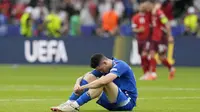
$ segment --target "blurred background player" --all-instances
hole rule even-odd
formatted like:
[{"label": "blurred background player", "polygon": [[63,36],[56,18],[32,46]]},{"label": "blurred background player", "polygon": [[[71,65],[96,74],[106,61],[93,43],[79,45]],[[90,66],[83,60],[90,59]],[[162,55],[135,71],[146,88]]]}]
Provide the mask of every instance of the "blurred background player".
[{"label": "blurred background player", "polygon": [[198,21],[199,21],[198,16],[195,11],[195,8],[191,6],[190,6],[187,11],[187,14],[184,19],[185,30],[184,35],[191,35],[196,36],[198,32],[198,26],[199,28]]},{"label": "blurred background player", "polygon": [[137,34],[138,50],[141,57],[141,66],[143,70],[144,74],[140,79],[141,80],[148,80],[149,70],[149,63],[147,55],[148,57],[148,51],[150,43],[149,41],[150,33],[150,13],[146,12],[145,9],[145,4],[140,4],[139,9],[137,14],[133,16],[132,20],[132,24],[133,32]]},{"label": "blurred background player", "polygon": [[21,35],[23,35],[25,37],[32,37],[32,21],[33,23],[32,18],[32,14],[31,16],[32,8],[31,7],[27,7],[20,20],[20,31]]},{"label": "blurred background player", "polygon": [[152,34],[150,48],[150,57],[149,64],[150,62],[150,67],[149,69],[151,73],[152,79],[154,79],[157,77],[156,72],[156,64],[155,54],[158,53],[159,55],[159,59],[161,60],[162,64],[168,68],[170,72],[169,75],[169,79],[173,79],[174,77],[175,72],[175,68],[168,62],[166,55],[168,43],[169,42],[173,43],[174,40],[173,39],[171,32],[171,27],[169,23],[167,18],[161,9],[159,8],[161,5],[160,3],[153,1],[146,1],[146,10],[151,12],[152,19],[151,17],[152,23]]},{"label": "blurred background player", "polygon": [[61,36],[61,22],[62,24],[60,17],[59,18],[58,13],[59,9],[57,8],[56,10],[52,10],[51,13],[46,16],[45,21],[45,25],[47,30],[47,34],[49,37],[53,37],[58,38]]}]

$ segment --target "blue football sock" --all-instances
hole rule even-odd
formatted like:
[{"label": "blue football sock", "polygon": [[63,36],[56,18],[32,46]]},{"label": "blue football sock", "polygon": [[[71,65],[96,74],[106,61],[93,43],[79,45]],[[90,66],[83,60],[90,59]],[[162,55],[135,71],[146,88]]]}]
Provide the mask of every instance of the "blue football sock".
[{"label": "blue football sock", "polygon": [[[78,99],[80,95],[77,95],[74,93],[73,92],[69,99],[70,100],[77,100]],[[85,85],[89,83],[84,79],[82,79],[80,83],[81,87],[83,85]],[[87,89],[85,89],[82,94],[86,92],[87,91],[89,90]]]},{"label": "blue football sock", "polygon": [[69,99],[70,100],[76,100],[80,97],[77,95],[73,92]]},{"label": "blue football sock", "polygon": [[76,101],[79,105],[80,106],[81,106],[91,100],[91,99],[90,95],[86,92],[80,96]]}]

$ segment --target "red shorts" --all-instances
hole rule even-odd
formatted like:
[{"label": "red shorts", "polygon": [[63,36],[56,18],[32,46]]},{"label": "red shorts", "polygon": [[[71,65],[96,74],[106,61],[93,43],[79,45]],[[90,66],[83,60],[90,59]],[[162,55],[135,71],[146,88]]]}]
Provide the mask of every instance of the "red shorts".
[{"label": "red shorts", "polygon": [[138,43],[138,53],[141,55],[142,52],[144,51],[148,52],[149,51],[150,43],[149,41],[137,41]]},{"label": "red shorts", "polygon": [[153,39],[150,43],[150,50],[153,51],[154,51],[160,54],[165,54],[167,52],[168,42],[166,37],[164,37],[159,41],[153,41]]}]

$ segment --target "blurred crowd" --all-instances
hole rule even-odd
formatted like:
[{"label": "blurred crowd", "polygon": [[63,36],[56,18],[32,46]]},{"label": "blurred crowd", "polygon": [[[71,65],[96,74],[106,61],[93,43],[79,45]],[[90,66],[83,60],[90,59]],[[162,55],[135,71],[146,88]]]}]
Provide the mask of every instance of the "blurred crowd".
[{"label": "blurred crowd", "polygon": [[[106,37],[118,35],[121,35],[120,26],[123,26],[125,24],[130,24],[132,16],[138,11],[138,5],[144,0],[0,0],[0,30],[3,31],[8,24],[20,25],[20,31],[21,35],[28,37],[45,35],[51,37],[59,37],[67,35],[76,36],[85,34],[89,29],[91,35],[96,35]],[[200,31],[198,31],[199,23],[200,0],[160,0],[162,5],[162,9],[170,21],[172,25],[172,27],[178,24],[184,24],[184,30],[183,35],[200,35]]]}]

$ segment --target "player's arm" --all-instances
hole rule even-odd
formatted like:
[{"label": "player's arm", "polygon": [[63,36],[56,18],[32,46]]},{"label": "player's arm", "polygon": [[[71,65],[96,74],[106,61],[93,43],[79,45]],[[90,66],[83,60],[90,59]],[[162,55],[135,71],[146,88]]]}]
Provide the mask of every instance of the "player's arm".
[{"label": "player's arm", "polygon": [[137,23],[137,22],[135,18],[133,18],[132,27],[132,31],[135,33],[139,33],[144,32],[144,27],[143,26],[137,27],[140,25],[138,24]]},{"label": "player's arm", "polygon": [[174,41],[171,31],[171,26],[169,22],[168,21],[165,25],[166,29],[166,31],[169,43],[170,42],[174,42]]},{"label": "player's arm", "polygon": [[90,89],[95,89],[103,86],[111,82],[117,78],[118,77],[119,77],[129,69],[129,68],[123,65],[123,63],[119,63],[113,66],[113,67],[107,75],[103,76],[102,76],[98,79],[88,84],[81,87],[81,89],[89,88]]},{"label": "player's arm", "polygon": [[118,77],[117,76],[117,75],[113,73],[110,73],[105,76],[102,76],[102,77],[86,85],[81,86],[81,90],[86,89],[94,89],[99,88],[111,82]]},{"label": "player's arm", "polygon": [[169,38],[169,36],[172,36],[171,31],[171,26],[166,16],[162,17],[161,20],[162,24],[164,24],[166,28],[166,32]]},{"label": "player's arm", "polygon": [[77,85],[80,85],[80,83],[83,78],[83,76],[82,76],[78,78],[77,79],[75,84]]},{"label": "player's arm", "polygon": [[77,78],[76,82],[74,86],[74,93],[78,95],[80,93],[79,89],[80,87],[80,83],[83,78],[83,76],[78,78]]},{"label": "player's arm", "polygon": [[77,78],[76,82],[74,86],[74,93],[78,94],[82,92],[79,90],[79,89],[81,85],[81,81],[84,79],[85,80],[89,83],[97,79],[97,77],[91,73],[89,72],[85,74],[85,75],[78,78]]},{"label": "player's arm", "polygon": [[167,36],[170,42],[173,42],[173,37],[171,33],[171,26],[169,21],[167,17],[163,14],[162,15],[161,13],[160,18],[161,23],[165,25]]},{"label": "player's arm", "polygon": [[138,28],[133,28],[133,32],[137,33],[141,33],[144,32],[144,27],[142,26]]}]

